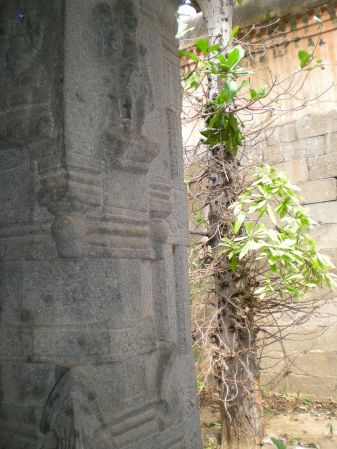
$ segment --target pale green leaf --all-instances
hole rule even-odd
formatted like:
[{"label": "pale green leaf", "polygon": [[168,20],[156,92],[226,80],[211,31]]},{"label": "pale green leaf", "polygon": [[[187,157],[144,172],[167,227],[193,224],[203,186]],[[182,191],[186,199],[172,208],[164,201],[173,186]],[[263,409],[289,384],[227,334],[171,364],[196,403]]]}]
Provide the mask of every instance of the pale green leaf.
[{"label": "pale green leaf", "polygon": [[245,215],[242,213],[240,213],[237,218],[234,224],[233,231],[234,234],[237,234],[239,231],[245,219]]},{"label": "pale green leaf", "polygon": [[[237,26],[234,26],[230,34],[229,41],[230,43],[233,39],[237,34],[239,30],[239,26],[235,25]],[[239,5],[241,3],[240,1]]]},{"label": "pale green leaf", "polygon": [[200,38],[195,41],[194,46],[204,54],[207,54],[208,52],[209,46],[209,42],[207,38]]}]

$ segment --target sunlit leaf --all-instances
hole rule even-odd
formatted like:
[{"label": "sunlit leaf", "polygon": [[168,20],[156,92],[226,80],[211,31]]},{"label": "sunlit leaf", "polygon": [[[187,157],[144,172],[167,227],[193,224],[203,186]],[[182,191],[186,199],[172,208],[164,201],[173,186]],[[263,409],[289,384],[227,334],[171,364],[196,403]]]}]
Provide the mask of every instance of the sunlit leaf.
[{"label": "sunlit leaf", "polygon": [[[237,34],[239,30],[239,26],[235,25],[237,26],[234,26],[230,34],[229,39],[229,41],[230,43]],[[240,2],[241,4],[241,1]]]},{"label": "sunlit leaf", "polygon": [[240,45],[236,46],[227,54],[227,62],[230,67],[233,68],[237,66],[243,58],[245,54],[244,50]]},{"label": "sunlit leaf", "polygon": [[245,219],[245,215],[241,213],[240,213],[237,218],[234,225],[233,229],[233,233],[236,234],[238,233]]},{"label": "sunlit leaf", "polygon": [[209,43],[208,39],[204,38],[200,38],[195,41],[194,46],[204,54],[207,54],[209,49]]},{"label": "sunlit leaf", "polygon": [[300,61],[300,65],[301,69],[305,68],[311,61],[313,57],[312,54],[310,54],[304,50],[299,50],[298,55]]}]

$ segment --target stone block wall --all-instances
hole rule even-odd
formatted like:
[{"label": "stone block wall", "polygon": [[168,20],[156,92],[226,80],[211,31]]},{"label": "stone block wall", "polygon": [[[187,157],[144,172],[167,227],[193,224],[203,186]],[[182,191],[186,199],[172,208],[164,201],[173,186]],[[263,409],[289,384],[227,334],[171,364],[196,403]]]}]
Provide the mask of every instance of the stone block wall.
[{"label": "stone block wall", "polygon": [[[316,56],[323,59],[326,65],[325,70],[315,70],[307,74],[306,79],[298,95],[305,107],[297,107],[300,103],[290,97],[280,103],[281,114],[275,116],[274,126],[258,137],[262,142],[248,149],[242,157],[242,165],[256,166],[264,162],[278,167],[290,176],[291,180],[300,187],[303,203],[319,226],[312,232],[323,252],[330,256],[337,266],[337,192],[336,187],[337,167],[337,90],[335,82],[337,75],[336,55],[337,51],[337,37],[336,28],[337,4],[335,0],[248,0],[234,10],[233,24],[239,25],[243,37],[250,29],[247,40],[257,43],[267,41],[272,35],[274,44],[267,51],[252,53],[250,62],[258,69],[259,83],[268,78],[270,69],[279,79],[285,79],[299,67],[298,52],[301,48],[310,52],[315,48]],[[326,305],[308,322],[296,328],[285,345],[288,359],[284,359],[283,347],[276,345],[266,351],[262,383],[286,392],[337,398],[337,301]],[[189,21],[188,26],[192,29],[180,45],[187,49],[195,38],[208,34],[201,13]],[[189,145],[195,144],[199,137],[197,132],[192,132],[197,123],[191,122],[183,129]],[[266,9],[271,15],[271,28],[264,22]],[[254,29],[253,23],[264,25]]]},{"label": "stone block wall", "polygon": [[[280,104],[283,112],[261,138],[262,142],[250,150],[250,157],[243,159],[243,165],[258,165],[264,162],[277,167],[286,173],[301,190],[302,202],[319,226],[313,230],[312,234],[317,240],[322,252],[330,256],[337,265],[337,192],[336,188],[337,170],[337,109],[336,105],[337,91],[333,82],[336,78],[336,32],[335,28],[337,5],[333,0],[319,1],[302,1],[290,2],[287,12],[285,3],[274,0],[273,4],[276,16],[281,13],[279,24],[274,28],[262,28],[250,37],[253,42],[268,39],[269,34],[285,33],[285,43],[280,42],[261,55],[256,54],[253,64],[268,78],[268,69],[283,80],[298,67],[298,52],[301,48],[310,52],[315,48],[315,42],[319,39],[315,54],[326,62],[325,70],[315,70],[307,76],[299,95],[306,107],[295,107],[302,103],[290,97]],[[295,328],[283,346],[276,344],[266,350],[262,362],[264,369],[262,375],[262,385],[285,392],[337,399],[337,305],[336,294],[329,294],[329,303],[320,308],[314,317]],[[254,2],[250,1],[243,9],[240,20],[247,26],[249,17],[243,10],[251,10]],[[319,297],[327,295],[327,291],[318,290],[313,294]],[[320,19],[322,25],[316,24],[315,17]]]},{"label": "stone block wall", "polygon": [[[266,130],[265,141],[258,146],[250,161],[244,162],[257,164],[263,162],[276,166],[288,174],[293,183],[301,188],[302,201],[312,217],[320,225],[311,232],[323,251],[337,264],[337,195],[336,190],[337,168],[337,90],[334,81],[337,75],[336,64],[336,23],[337,3],[332,0],[291,2],[287,11],[281,9],[286,6],[284,2],[274,0],[275,12],[281,14],[279,24],[275,28],[258,30],[251,40],[267,39],[270,33],[285,33],[285,43],[281,41],[262,55],[257,55],[254,61],[267,77],[267,71],[262,67],[267,67],[281,79],[286,77],[298,67],[298,50],[303,49],[309,52],[315,50],[316,57],[321,58],[325,64],[325,70],[315,70],[308,74],[299,93],[305,107],[295,107],[302,104],[290,96],[282,104],[283,113],[278,117],[272,128]],[[278,363],[284,355],[283,348],[275,344],[266,355],[263,383],[273,385],[282,391],[337,399],[337,302],[334,298],[337,294],[329,294],[331,301],[319,309],[313,318],[294,329],[284,347],[287,358]],[[327,291],[316,290],[314,294],[318,297],[326,295]],[[317,17],[321,22],[317,23]]]},{"label": "stone block wall", "polygon": [[[267,131],[268,139],[258,148],[264,162],[277,167],[286,173],[294,184],[300,187],[302,202],[312,218],[320,225],[312,231],[313,237],[317,239],[322,252],[330,256],[337,266],[337,110],[307,116]],[[331,301],[322,307],[312,319],[296,329],[285,343],[283,348],[275,343],[271,349],[265,352],[264,368],[262,379],[263,384],[276,387],[279,391],[283,391],[337,399],[337,303],[331,294]],[[318,291],[314,293],[317,297],[327,293]],[[284,349],[287,357],[283,359]]]}]

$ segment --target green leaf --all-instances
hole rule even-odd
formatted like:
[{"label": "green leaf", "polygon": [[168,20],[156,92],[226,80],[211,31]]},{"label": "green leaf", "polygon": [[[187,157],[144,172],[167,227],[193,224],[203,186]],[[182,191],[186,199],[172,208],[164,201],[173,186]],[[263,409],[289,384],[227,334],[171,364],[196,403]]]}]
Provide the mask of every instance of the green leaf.
[{"label": "green leaf", "polygon": [[222,47],[218,44],[214,44],[210,46],[209,49],[209,53],[213,53],[218,52],[221,48]]},{"label": "green leaf", "polygon": [[282,441],[274,439],[275,438],[271,438],[272,443],[274,444],[277,449],[287,449],[285,445],[284,445]]},{"label": "green leaf", "polygon": [[185,50],[180,50],[179,53],[179,57],[187,57],[195,62],[198,62],[198,58],[196,54],[192,52]]},{"label": "green leaf", "polygon": [[236,234],[238,233],[241,228],[242,225],[245,219],[245,215],[241,213],[240,213],[237,218],[234,225],[233,229],[233,233]]},{"label": "green leaf", "polygon": [[255,89],[251,88],[249,91],[251,98],[252,99],[254,99],[252,100],[256,99],[257,95],[257,93]]},{"label": "green leaf", "polygon": [[200,209],[198,209],[194,212],[194,216],[196,224],[199,225],[204,224],[205,222],[204,218]]},{"label": "green leaf", "polygon": [[227,64],[232,68],[236,67],[240,62],[243,58],[245,54],[244,50],[240,45],[236,46],[227,54]]},{"label": "green leaf", "polygon": [[240,260],[246,256],[249,250],[249,242],[246,242],[246,243],[241,250],[239,254],[239,260]]},{"label": "green leaf", "polygon": [[207,54],[209,49],[209,44],[208,39],[204,38],[200,38],[195,41],[194,46],[204,54]]},{"label": "green leaf", "polygon": [[258,96],[261,96],[265,94],[265,89],[266,89],[264,85],[260,85],[257,89],[257,92]]},{"label": "green leaf", "polygon": [[261,85],[256,89],[253,88],[249,90],[249,91],[251,98],[251,99],[256,100],[262,97],[265,93],[265,86],[263,85]]},{"label": "green leaf", "polygon": [[277,224],[276,218],[274,212],[271,207],[270,204],[267,204],[267,212],[270,219],[274,225],[275,227]]},{"label": "green leaf", "polygon": [[238,89],[238,91],[245,87],[249,86],[250,83],[249,80],[243,80]]},{"label": "green leaf", "polygon": [[236,271],[238,263],[237,259],[238,258],[234,255],[231,260],[231,269],[234,273]]},{"label": "green leaf", "polygon": [[191,72],[191,74],[185,80],[187,88],[197,89],[200,85],[200,79],[197,73],[193,72]]},{"label": "green leaf", "polygon": [[247,235],[251,235],[253,231],[254,227],[254,224],[252,222],[248,222],[245,224],[245,228]]},{"label": "green leaf", "polygon": [[237,26],[234,26],[230,34],[229,41],[230,43],[233,39],[237,34],[239,30],[239,26],[235,25]]},{"label": "green leaf", "polygon": [[[270,268],[261,276],[260,287],[254,291],[261,299],[278,296],[283,300],[300,301],[301,297],[310,289],[323,286],[335,288],[337,277],[332,273],[333,267],[330,259],[318,253],[315,241],[306,233],[312,225],[312,221],[300,205],[295,191],[285,175],[274,168],[265,166],[258,170],[250,185],[230,207],[236,217],[231,237],[223,241],[224,252],[231,261],[234,256],[239,260],[248,257],[252,257],[256,260],[261,261],[262,266]],[[240,234],[242,227],[241,220],[245,214],[244,229]],[[270,221],[265,219],[265,213],[269,215]],[[275,218],[275,211],[279,217]]]},{"label": "green leaf", "polygon": [[311,61],[313,56],[304,50],[299,50],[298,55],[300,61],[300,65],[301,69],[305,68]]},{"label": "green leaf", "polygon": [[224,99],[227,104],[231,102],[233,98],[236,94],[238,90],[238,86],[236,82],[232,80],[228,80],[230,81],[225,81],[222,91],[224,94]]}]

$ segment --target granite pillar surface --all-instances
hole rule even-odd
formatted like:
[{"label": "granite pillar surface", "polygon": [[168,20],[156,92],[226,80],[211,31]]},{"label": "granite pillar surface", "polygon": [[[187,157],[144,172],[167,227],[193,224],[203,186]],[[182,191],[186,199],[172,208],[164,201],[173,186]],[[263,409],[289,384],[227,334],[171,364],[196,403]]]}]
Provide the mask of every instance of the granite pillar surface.
[{"label": "granite pillar surface", "polygon": [[187,223],[180,137],[180,108],[179,69],[174,35],[176,2],[155,0],[31,0],[0,0],[0,399],[0,449],[199,449],[200,444],[190,337],[186,265]]}]

